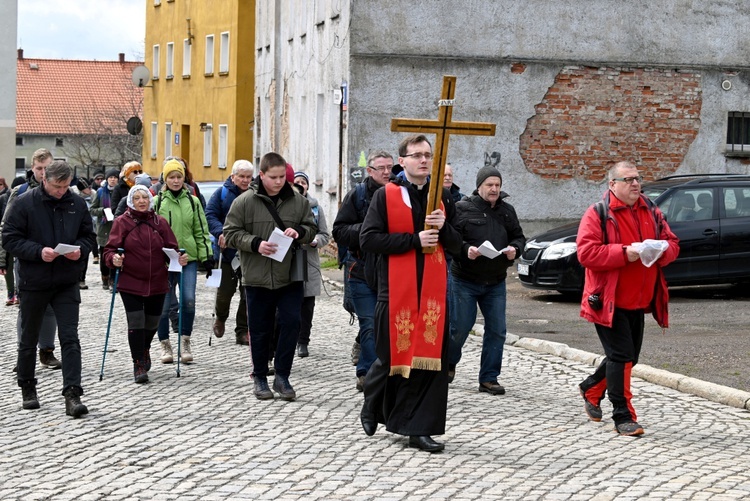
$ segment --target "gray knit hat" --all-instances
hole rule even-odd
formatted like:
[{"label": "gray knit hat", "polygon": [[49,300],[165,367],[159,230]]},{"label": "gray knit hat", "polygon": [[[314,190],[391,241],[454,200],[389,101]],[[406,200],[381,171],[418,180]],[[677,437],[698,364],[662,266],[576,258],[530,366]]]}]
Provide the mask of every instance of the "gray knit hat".
[{"label": "gray knit hat", "polygon": [[500,178],[501,185],[502,183],[502,177],[499,171],[494,167],[489,166],[485,166],[478,170],[476,181],[476,187],[478,188],[487,178],[492,177],[496,177]]}]

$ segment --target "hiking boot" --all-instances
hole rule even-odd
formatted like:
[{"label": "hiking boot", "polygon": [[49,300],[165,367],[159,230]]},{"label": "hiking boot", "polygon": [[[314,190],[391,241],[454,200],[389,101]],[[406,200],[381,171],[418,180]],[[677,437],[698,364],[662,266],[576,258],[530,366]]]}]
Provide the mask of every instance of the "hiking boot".
[{"label": "hiking boot", "polygon": [[93,259],[93,264],[99,264],[99,257],[96,257],[96,255]]},{"label": "hiking boot", "polygon": [[602,411],[600,406],[593,404],[587,400],[585,396],[585,392],[579,386],[579,394],[583,397],[584,401],[584,409],[586,413],[590,420],[596,422],[600,422],[603,416]]},{"label": "hiking boot", "polygon": [[143,358],[144,365],[146,372],[150,371],[151,369],[152,363],[150,355],[150,347],[146,347],[144,351],[144,360]]},{"label": "hiking boot", "polygon": [[485,392],[494,395],[505,395],[505,388],[495,381],[486,382],[480,383],[479,388],[479,392]]},{"label": "hiking boot", "polygon": [[306,344],[299,343],[297,346],[297,353],[298,357],[303,358],[304,358],[309,356],[308,345]]},{"label": "hiking boot", "polygon": [[360,344],[356,341],[355,341],[352,347],[351,354],[352,365],[356,366],[358,362],[360,356],[361,348]]},{"label": "hiking boot", "polygon": [[190,336],[181,336],[181,348],[180,352],[181,358],[181,362],[184,363],[193,362],[193,357],[191,351],[191,340]]},{"label": "hiking boot", "polygon": [[69,388],[64,393],[65,400],[66,414],[75,418],[78,418],[83,415],[88,413],[88,409],[80,400],[81,390],[74,388]]},{"label": "hiking boot", "polygon": [[214,323],[213,326],[213,332],[216,337],[219,338],[223,337],[223,336],[225,332],[225,321],[220,320],[217,318]]},{"label": "hiking boot", "polygon": [[625,436],[638,436],[644,434],[644,429],[636,422],[632,421],[630,422],[626,422],[615,425],[615,430],[619,434]]},{"label": "hiking boot", "polygon": [[170,341],[169,339],[160,342],[162,350],[162,353],[160,359],[163,364],[169,364],[173,363],[173,353]]},{"label": "hiking boot", "polygon": [[365,376],[357,376],[357,380],[356,387],[357,391],[362,392],[364,391]]},{"label": "hiking boot", "polygon": [[83,290],[87,290],[89,288],[85,281],[81,281],[80,283],[79,281],[79,289]]},{"label": "hiking boot", "polygon": [[275,398],[272,392],[269,388],[268,383],[266,378],[261,378],[256,376],[254,379],[254,394],[258,400],[269,400]]},{"label": "hiking boot", "polygon": [[143,384],[148,382],[149,380],[146,368],[145,367],[145,363],[142,361],[135,361],[134,364],[134,379],[135,383],[139,384]]},{"label": "hiking boot", "polygon": [[29,385],[25,386],[22,386],[22,409],[40,409],[40,404],[37,395],[36,388],[34,385]]},{"label": "hiking boot", "polygon": [[295,391],[289,382],[288,378],[281,376],[277,374],[274,379],[273,390],[280,394],[280,399],[288,401],[292,401],[296,399],[296,393]]},{"label": "hiking boot", "polygon": [[45,350],[39,349],[39,358],[41,365],[47,368],[55,370],[57,369],[61,369],[62,365],[60,361],[54,356],[53,350]]},{"label": "hiking boot", "polygon": [[105,290],[110,290],[109,276],[102,276],[102,289]]}]

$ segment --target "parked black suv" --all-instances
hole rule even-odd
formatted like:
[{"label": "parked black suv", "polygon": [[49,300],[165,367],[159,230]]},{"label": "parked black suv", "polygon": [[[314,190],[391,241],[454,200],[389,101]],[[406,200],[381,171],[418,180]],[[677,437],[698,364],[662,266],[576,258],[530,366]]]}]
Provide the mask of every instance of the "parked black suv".
[{"label": "parked black suv", "polygon": [[[730,174],[670,176],[644,185],[642,191],[660,207],[672,230],[680,238],[680,256],[664,269],[669,286],[734,283],[750,281],[750,176]],[[571,223],[537,235],[528,241],[518,262],[518,275],[523,285],[531,288],[556,290],[563,293],[581,293],[583,289],[584,271],[577,258],[575,242],[579,223]]]}]

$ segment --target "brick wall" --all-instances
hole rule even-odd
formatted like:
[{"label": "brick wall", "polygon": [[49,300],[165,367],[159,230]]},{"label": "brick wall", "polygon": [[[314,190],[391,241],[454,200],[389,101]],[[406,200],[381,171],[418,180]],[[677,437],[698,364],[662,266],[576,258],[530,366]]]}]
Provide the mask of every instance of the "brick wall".
[{"label": "brick wall", "polygon": [[[598,183],[606,176],[606,170],[617,160],[633,160],[647,179],[653,179],[675,173],[699,130],[702,99],[701,88],[701,76],[699,72],[664,69],[598,68],[571,66],[561,70],[541,102],[535,106],[536,114],[527,121],[527,126],[520,139],[520,153],[527,169],[545,179],[564,179],[579,178]],[[524,69],[514,67],[513,73],[522,73]]]}]

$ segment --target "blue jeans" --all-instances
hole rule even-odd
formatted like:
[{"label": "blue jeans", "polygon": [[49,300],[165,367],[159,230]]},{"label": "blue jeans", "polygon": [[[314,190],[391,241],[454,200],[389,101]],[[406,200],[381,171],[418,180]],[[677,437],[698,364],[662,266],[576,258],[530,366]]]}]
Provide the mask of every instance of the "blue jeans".
[{"label": "blue jeans", "polygon": [[369,287],[365,281],[350,277],[348,284],[351,290],[352,300],[359,324],[360,355],[356,368],[356,376],[365,376],[376,358],[374,326],[374,315],[377,298],[377,293]]},{"label": "blue jeans", "polygon": [[[169,294],[176,294],[175,290],[180,282],[180,275],[183,274],[183,289],[179,291],[180,302],[182,318],[182,335],[189,336],[192,334],[195,314],[197,271],[197,261],[192,261],[182,268],[182,273],[176,272],[169,272],[168,276],[169,280],[170,288]],[[169,319],[170,301],[165,300],[161,318],[159,322],[158,331],[158,337],[160,341],[169,339],[170,320]]]},{"label": "blue jeans", "polygon": [[456,366],[461,358],[461,350],[476,320],[477,310],[478,305],[484,317],[485,325],[480,363],[479,383],[496,381],[501,372],[503,351],[507,332],[506,327],[506,285],[504,281],[495,285],[480,285],[452,277],[451,290],[449,301],[450,325],[450,341],[449,362],[451,366]]}]

